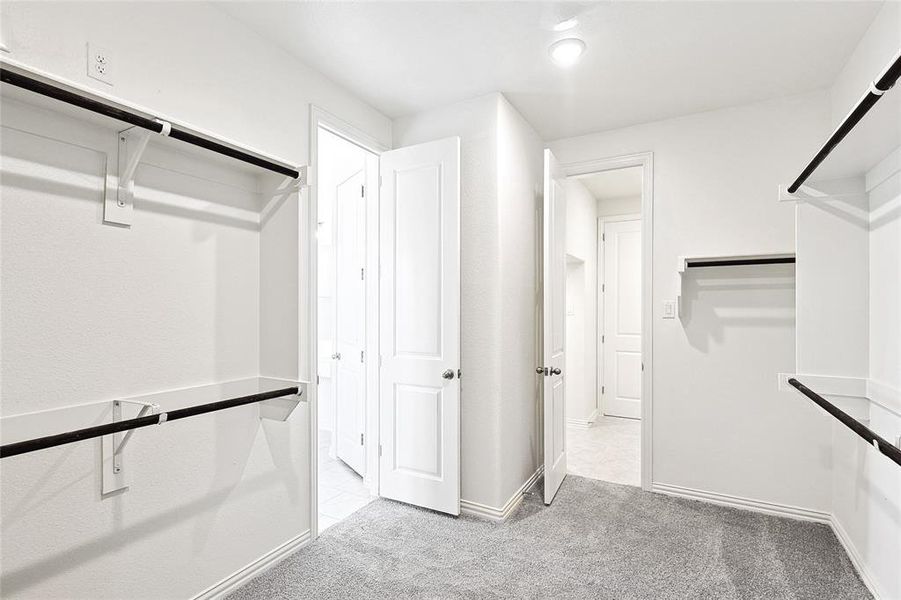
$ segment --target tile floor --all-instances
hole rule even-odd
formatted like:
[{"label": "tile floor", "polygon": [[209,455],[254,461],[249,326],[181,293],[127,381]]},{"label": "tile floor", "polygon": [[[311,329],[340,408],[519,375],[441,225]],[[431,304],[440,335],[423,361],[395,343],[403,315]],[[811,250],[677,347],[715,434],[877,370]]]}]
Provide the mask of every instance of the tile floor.
[{"label": "tile floor", "polygon": [[318,525],[320,533],[332,525],[339,522],[376,499],[363,484],[362,477],[340,460],[329,455],[331,431],[319,430],[319,456]]},{"label": "tile floor", "polygon": [[636,486],[640,486],[640,420],[604,416],[599,418],[591,428],[567,427],[567,471],[572,474],[610,482]]}]

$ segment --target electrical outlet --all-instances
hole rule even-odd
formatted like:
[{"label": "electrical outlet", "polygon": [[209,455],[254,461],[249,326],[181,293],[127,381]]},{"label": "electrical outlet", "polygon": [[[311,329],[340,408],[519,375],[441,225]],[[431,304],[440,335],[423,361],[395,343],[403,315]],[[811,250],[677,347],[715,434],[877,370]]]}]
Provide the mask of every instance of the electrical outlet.
[{"label": "electrical outlet", "polygon": [[108,50],[94,44],[88,43],[87,50],[87,75],[92,78],[99,80],[109,85],[113,85],[112,78],[112,58]]}]

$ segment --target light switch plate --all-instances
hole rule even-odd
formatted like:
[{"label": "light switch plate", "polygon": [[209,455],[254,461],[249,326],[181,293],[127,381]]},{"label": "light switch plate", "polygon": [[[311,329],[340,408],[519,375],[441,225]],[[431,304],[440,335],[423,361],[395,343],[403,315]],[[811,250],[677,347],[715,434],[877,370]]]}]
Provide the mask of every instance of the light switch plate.
[{"label": "light switch plate", "polygon": [[674,319],[676,310],[676,303],[672,301],[668,301],[663,303],[663,319]]}]

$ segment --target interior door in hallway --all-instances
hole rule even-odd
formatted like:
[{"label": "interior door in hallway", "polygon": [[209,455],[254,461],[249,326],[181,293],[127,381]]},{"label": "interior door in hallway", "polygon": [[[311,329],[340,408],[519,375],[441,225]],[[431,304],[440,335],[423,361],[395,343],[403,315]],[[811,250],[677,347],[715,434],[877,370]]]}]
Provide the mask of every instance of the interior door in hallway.
[{"label": "interior door in hallway", "polygon": [[543,364],[537,368],[543,378],[544,456],[544,503],[550,504],[566,475],[566,436],[565,375],[562,370],[565,364],[566,262],[565,236],[566,230],[566,204],[563,172],[552,153],[546,148],[544,158],[543,248],[542,255],[542,286],[543,290],[542,329],[542,350]]},{"label": "interior door in hallway", "polygon": [[336,373],[335,382],[335,403],[336,450],[338,458],[362,476],[365,469],[365,454],[364,450],[365,384],[364,342],[365,330],[365,287],[363,279],[363,267],[365,263],[365,170],[360,170],[336,186],[335,207],[335,356]]},{"label": "interior door in hallway", "polygon": [[459,243],[460,177],[460,140],[455,137],[385,152],[381,155],[380,242],[380,440],[379,479],[381,496],[456,515],[460,513],[460,391],[458,377],[460,346],[460,247]]},{"label": "interior door in hallway", "polygon": [[640,419],[641,408],[641,220],[607,221],[604,226],[604,342],[603,346],[604,374],[602,404],[605,415]]}]

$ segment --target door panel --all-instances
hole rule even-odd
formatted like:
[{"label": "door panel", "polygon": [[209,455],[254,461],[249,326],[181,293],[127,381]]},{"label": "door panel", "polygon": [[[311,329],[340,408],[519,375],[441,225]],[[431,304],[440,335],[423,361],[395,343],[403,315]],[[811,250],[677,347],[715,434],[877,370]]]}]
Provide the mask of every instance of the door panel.
[{"label": "door panel", "polygon": [[380,372],[380,494],[385,497],[452,514],[459,514],[460,487],[459,466],[460,438],[458,369],[460,324],[459,225],[460,186],[459,177],[459,138],[451,138],[387,152],[381,156],[380,254],[381,258],[380,302],[380,349],[382,365]]},{"label": "door panel", "polygon": [[552,153],[545,149],[543,223],[543,290],[542,333],[544,424],[544,502],[549,505],[566,476],[566,442],[565,377],[563,370],[565,362],[566,256],[565,252],[566,210],[564,187],[564,175]]},{"label": "door panel", "polygon": [[360,170],[337,186],[335,204],[335,319],[336,360],[335,395],[337,456],[361,476],[365,468],[365,457],[363,439],[365,408],[365,369],[363,352],[365,329],[365,292],[362,270],[365,260],[365,170]]},{"label": "door panel", "polygon": [[617,417],[640,418],[641,408],[641,220],[605,222],[604,233],[605,256],[604,371],[604,414]]}]

